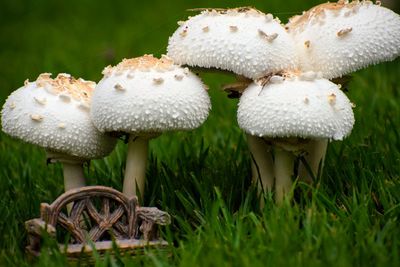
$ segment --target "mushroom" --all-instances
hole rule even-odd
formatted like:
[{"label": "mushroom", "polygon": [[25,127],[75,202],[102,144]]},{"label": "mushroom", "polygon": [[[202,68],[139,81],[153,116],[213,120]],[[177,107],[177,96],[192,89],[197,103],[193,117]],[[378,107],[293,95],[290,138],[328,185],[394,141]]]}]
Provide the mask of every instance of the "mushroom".
[{"label": "mushroom", "polygon": [[[253,8],[233,8],[235,9],[205,10],[184,22],[178,22],[180,26],[169,39],[168,54],[175,62],[193,67],[199,67],[209,69],[219,69],[235,73],[239,81],[234,85],[227,86],[226,90],[240,91],[248,86],[253,81],[250,79],[263,79],[281,71],[294,69],[297,64],[297,59],[294,42],[278,19],[269,14],[265,14]],[[264,141],[257,136],[247,135],[248,145],[252,155],[252,172],[253,180],[258,183],[260,192],[265,187],[270,191],[273,178],[271,173],[272,164],[266,151],[267,147]]]},{"label": "mushroom", "polygon": [[285,194],[289,192],[292,184],[291,180],[294,170],[295,158],[301,154],[310,142],[316,142],[324,140],[341,140],[351,133],[354,122],[354,116],[352,110],[352,104],[346,96],[337,85],[325,79],[320,78],[310,79],[303,79],[300,73],[287,73],[265,85],[254,83],[245,90],[239,102],[238,115],[239,126],[249,134],[263,138],[270,146],[270,159],[274,164],[275,189],[277,202],[282,202]]},{"label": "mushroom", "polygon": [[370,1],[356,1],[350,2],[342,0],[336,3],[327,3],[316,6],[301,15],[292,17],[286,27],[294,39],[299,57],[300,69],[305,72],[310,71],[317,71],[322,72],[323,77],[329,79],[336,78],[363,68],[369,65],[392,60],[400,55],[400,16],[392,11]]},{"label": "mushroom", "polygon": [[179,22],[180,26],[169,39],[167,55],[173,59],[176,63],[193,67],[214,68],[225,70],[253,79],[259,79],[271,73],[293,69],[297,62],[295,50],[295,46],[285,28],[281,25],[279,20],[273,18],[272,14],[265,14],[253,8],[237,8],[222,10],[205,10],[184,22]]},{"label": "mushroom", "polygon": [[138,195],[143,198],[148,144],[149,139],[156,137],[165,131],[180,130],[190,130],[198,127],[206,120],[211,106],[209,97],[204,85],[199,78],[187,69],[174,64],[168,57],[164,56],[160,59],[156,58],[151,55],[145,55],[141,57],[130,59],[125,59],[115,67],[108,67],[103,71],[104,77],[98,84],[95,89],[92,102],[91,116],[94,123],[101,132],[113,132],[129,134],[129,140],[123,189],[123,193],[128,196]]},{"label": "mushroom", "polygon": [[[316,6],[301,15],[292,17],[286,27],[296,44],[296,49],[299,56],[299,68],[306,73],[320,72],[323,77],[329,79],[337,78],[365,67],[385,61],[392,60],[400,55],[400,16],[392,11],[370,1],[356,1],[350,2],[341,0],[336,3],[327,3]],[[322,167],[327,147],[327,140],[312,142],[307,146],[305,158],[314,174]],[[305,166],[301,163],[299,173],[301,180],[310,181],[311,177]]]},{"label": "mushroom", "polygon": [[61,162],[63,167],[65,191],[85,185],[85,181],[82,164],[91,159],[100,158],[110,153],[116,144],[115,139],[100,133],[93,125],[90,119],[90,99],[95,83],[81,79],[75,79],[68,74],[60,74],[53,80],[50,73],[43,73],[33,82],[26,81],[24,86],[13,92],[7,99],[1,112],[2,130],[11,136],[42,147],[46,150],[49,162]]}]

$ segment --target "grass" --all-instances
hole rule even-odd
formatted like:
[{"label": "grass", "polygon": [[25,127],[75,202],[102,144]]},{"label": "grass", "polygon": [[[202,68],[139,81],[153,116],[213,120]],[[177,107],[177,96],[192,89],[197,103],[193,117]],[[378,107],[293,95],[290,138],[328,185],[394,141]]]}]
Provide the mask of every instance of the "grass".
[{"label": "grass", "polygon": [[[355,110],[356,123],[351,136],[342,142],[333,142],[329,147],[325,170],[320,180],[312,186],[299,183],[293,192],[295,201],[278,206],[273,203],[272,196],[268,196],[265,208],[259,212],[255,191],[250,181],[250,160],[243,133],[237,126],[236,117],[237,101],[227,99],[219,86],[232,78],[214,74],[203,75],[204,80],[210,87],[213,109],[207,122],[195,131],[164,134],[151,142],[145,204],[157,206],[173,215],[173,224],[162,233],[171,244],[168,255],[150,250],[145,257],[133,258],[118,256],[96,261],[96,266],[376,266],[400,266],[400,122],[399,88],[400,60],[359,71],[353,77],[348,95],[357,105]],[[179,1],[169,2],[154,0],[150,4],[131,1],[102,1],[74,0],[66,2],[37,0],[33,1],[1,1],[0,9],[0,103],[27,78],[35,79],[40,72],[66,72],[92,80],[100,80],[103,66],[118,63],[122,58],[151,53],[157,55],[164,54],[168,36],[176,29],[176,21],[187,18],[186,8],[216,6],[220,7],[252,5],[280,16],[282,20],[320,2],[287,0],[283,1],[218,1]],[[60,165],[46,165],[44,151],[0,133],[0,257],[0,266],[32,266],[24,254],[26,239],[23,222],[38,216],[40,203],[53,201],[63,190]],[[126,148],[122,141],[108,158],[94,161],[85,169],[89,184],[107,185],[121,190]],[[34,264],[38,266],[62,266],[68,264],[49,239],[47,247],[55,253],[44,253]]]}]

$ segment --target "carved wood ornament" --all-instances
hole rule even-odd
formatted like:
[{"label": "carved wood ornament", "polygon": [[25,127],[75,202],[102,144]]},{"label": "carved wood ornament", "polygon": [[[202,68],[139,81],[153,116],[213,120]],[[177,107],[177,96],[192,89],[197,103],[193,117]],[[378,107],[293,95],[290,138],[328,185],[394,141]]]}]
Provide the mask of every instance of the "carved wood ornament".
[{"label": "carved wood ornament", "polygon": [[[54,238],[58,238],[64,232],[71,236],[67,246],[60,244],[60,250],[65,251],[70,258],[80,257],[82,253],[89,254],[93,251],[93,247],[90,243],[94,244],[97,251],[101,253],[112,248],[112,239],[120,250],[141,250],[145,247],[162,247],[168,244],[159,238],[158,225],[169,225],[171,220],[169,214],[154,207],[139,207],[137,197],[129,198],[113,188],[101,186],[89,186],[70,190],[61,195],[50,205],[46,203],[41,203],[41,217],[24,222],[28,233],[28,244],[26,248],[29,254],[39,256],[42,235],[44,231]],[[66,240],[59,240],[61,244]]]}]

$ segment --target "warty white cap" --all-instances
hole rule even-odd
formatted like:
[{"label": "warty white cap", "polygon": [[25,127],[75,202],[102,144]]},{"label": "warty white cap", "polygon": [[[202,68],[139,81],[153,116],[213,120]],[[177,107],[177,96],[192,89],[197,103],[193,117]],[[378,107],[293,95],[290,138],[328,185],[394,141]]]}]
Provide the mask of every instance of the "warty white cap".
[{"label": "warty white cap", "polygon": [[354,123],[354,117],[351,103],[344,93],[339,89],[337,85],[325,79],[318,78],[314,72],[299,74],[291,74],[287,77],[276,76],[272,77],[269,83],[265,85],[253,83],[244,92],[240,99],[238,111],[238,122],[240,127],[248,133],[256,136],[277,138],[296,137],[316,139],[322,138],[326,139],[341,140],[345,137],[350,134]]},{"label": "warty white cap", "polygon": [[81,79],[75,79],[68,74],[60,74],[53,80],[50,73],[44,73],[39,76],[35,82],[25,81],[25,85],[12,93],[7,99],[1,112],[2,126],[3,131],[12,136],[42,147],[51,152],[66,154],[75,158],[86,159],[100,158],[110,153],[115,146],[116,140],[99,132],[91,122],[89,113],[90,109],[90,100],[95,83]]},{"label": "warty white cap", "polygon": [[271,14],[266,14],[251,8],[237,8],[220,11],[212,10],[206,10],[184,22],[179,22],[180,26],[169,39],[168,54],[177,64],[209,68],[214,68],[231,71],[237,74],[253,79],[257,79],[272,73],[295,68],[297,61],[294,43],[278,19],[274,19]]},{"label": "warty white cap", "polygon": [[125,59],[115,67],[108,67],[103,71],[104,77],[98,84],[95,89],[92,102],[91,116],[94,123],[101,132],[122,132],[139,135],[151,134],[175,130],[187,130],[199,127],[207,119],[211,106],[209,97],[204,85],[199,78],[187,69],[174,64],[167,56],[158,59],[150,55],[130,59]]},{"label": "warty white cap", "polygon": [[300,70],[305,71],[321,71],[324,78],[330,79],[342,76],[373,64],[392,60],[400,55],[400,16],[392,11],[368,1],[354,1],[350,3],[345,1],[340,1],[336,3],[328,3],[316,6],[299,16],[292,17],[286,26],[295,41],[300,61]]}]

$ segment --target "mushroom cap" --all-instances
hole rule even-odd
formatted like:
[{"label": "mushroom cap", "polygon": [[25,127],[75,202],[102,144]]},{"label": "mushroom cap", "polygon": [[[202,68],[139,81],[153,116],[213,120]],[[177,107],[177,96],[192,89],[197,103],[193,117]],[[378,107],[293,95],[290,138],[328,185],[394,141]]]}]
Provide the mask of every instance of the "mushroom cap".
[{"label": "mushroom cap", "polygon": [[90,99],[95,83],[81,79],[77,80],[67,74],[60,74],[54,79],[50,78],[51,74],[44,73],[39,76],[35,82],[25,81],[25,85],[12,93],[7,99],[1,112],[2,126],[3,131],[11,136],[18,138],[30,143],[43,147],[47,150],[71,156],[75,158],[84,159],[100,158],[110,153],[115,146],[116,140],[101,133],[95,128],[90,119]]},{"label": "mushroom cap", "polygon": [[321,71],[324,78],[330,79],[339,77],[368,66],[369,65],[392,60],[400,55],[400,16],[392,11],[388,9],[372,3],[371,1],[354,1],[350,3],[343,1],[336,3],[327,3],[314,7],[302,15],[291,18],[287,26],[296,43],[296,48],[299,54],[300,68],[303,71]]},{"label": "mushroom cap", "polygon": [[206,10],[184,22],[179,22],[180,26],[169,39],[168,54],[177,64],[209,68],[216,68],[231,71],[237,74],[253,79],[257,79],[272,73],[295,68],[297,62],[295,50],[295,44],[280,22],[270,14],[267,15],[257,10],[250,8],[237,8],[220,11]]},{"label": "mushroom cap", "polygon": [[211,105],[209,97],[204,85],[199,78],[187,69],[174,64],[170,59],[164,56],[158,59],[150,55],[131,59],[125,59],[115,67],[108,67],[103,71],[104,77],[96,86],[93,97],[91,114],[93,122],[100,131],[107,132],[122,132],[139,135],[145,135],[174,130],[188,130],[196,128],[202,124],[208,116]]},{"label": "mushroom cap", "polygon": [[284,78],[282,77],[272,77],[271,82],[264,86],[254,83],[245,90],[239,102],[238,115],[238,122],[240,127],[252,135],[263,137],[282,138],[291,137],[295,137],[315,139],[328,139],[341,140],[345,137],[350,134],[354,123],[354,117],[351,103],[344,93],[339,89],[337,85],[325,79],[317,78],[314,79],[312,73],[310,72],[296,76]]}]

